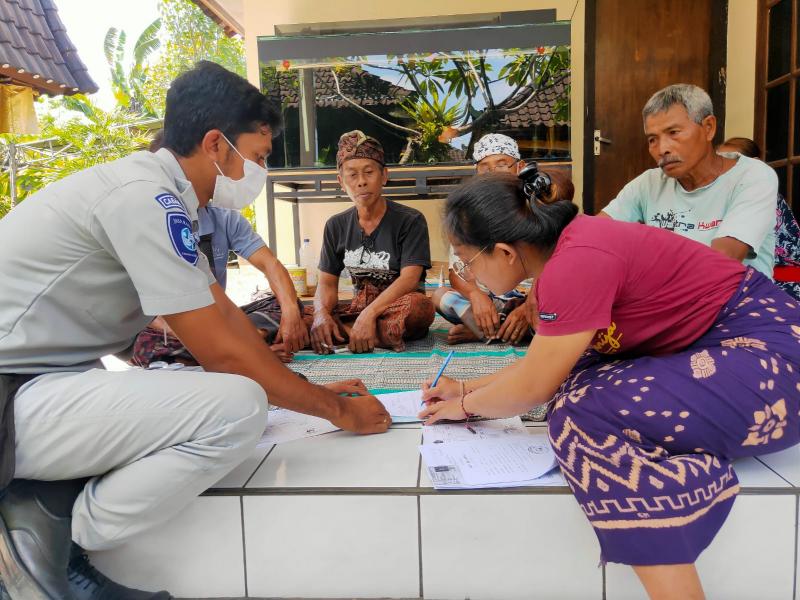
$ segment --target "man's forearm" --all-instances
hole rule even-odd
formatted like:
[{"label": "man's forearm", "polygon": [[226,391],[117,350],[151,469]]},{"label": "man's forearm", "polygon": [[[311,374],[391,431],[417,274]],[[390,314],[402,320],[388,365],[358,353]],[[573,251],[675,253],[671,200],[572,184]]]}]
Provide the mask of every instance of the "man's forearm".
[{"label": "man's forearm", "polygon": [[[183,323],[188,314],[168,315],[166,319],[199,363],[208,371],[238,374],[257,382],[267,392],[270,404],[331,420],[337,419],[342,413],[341,399],[333,392],[302,380],[287,369],[269,348],[247,317],[221,291],[215,292],[212,285],[212,291],[216,304],[196,312],[204,312],[204,317],[199,328],[196,320]],[[208,343],[208,333],[200,329],[214,330],[213,344]]]},{"label": "man's forearm", "polygon": [[331,315],[338,302],[338,287],[319,280],[317,289],[314,300],[314,311],[315,315],[318,313]]},{"label": "man's forearm", "polygon": [[[289,274],[285,267],[268,251],[264,248],[251,257],[250,262],[263,273],[269,282],[270,288],[275,295],[283,312],[297,310],[297,295],[293,283]],[[264,249],[264,256],[261,255]]]}]

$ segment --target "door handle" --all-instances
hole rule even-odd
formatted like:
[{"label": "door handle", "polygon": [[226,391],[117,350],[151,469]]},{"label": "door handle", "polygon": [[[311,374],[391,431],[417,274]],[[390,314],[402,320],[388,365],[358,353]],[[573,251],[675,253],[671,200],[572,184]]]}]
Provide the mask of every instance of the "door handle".
[{"label": "door handle", "polygon": [[597,129],[598,130],[594,130],[594,138],[593,136],[594,144],[594,155],[599,156],[601,152],[601,144],[611,145],[613,143],[610,139],[602,137],[601,130]]}]

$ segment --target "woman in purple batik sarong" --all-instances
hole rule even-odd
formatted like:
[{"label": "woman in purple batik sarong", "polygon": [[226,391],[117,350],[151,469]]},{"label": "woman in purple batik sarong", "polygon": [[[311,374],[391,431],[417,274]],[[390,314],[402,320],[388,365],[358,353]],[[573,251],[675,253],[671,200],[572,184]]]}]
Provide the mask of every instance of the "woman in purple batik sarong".
[{"label": "woman in purple batik sarong", "polygon": [[533,341],[524,359],[492,375],[461,383],[447,378],[425,391],[427,423],[470,416],[505,417],[520,414],[542,403],[549,403],[548,434],[565,478],[598,536],[603,560],[632,565],[651,598],[703,598],[703,591],[694,563],[722,525],[740,488],[731,460],[777,451],[798,443],[800,436],[800,305],[761,274],[701,244],[657,228],[580,215],[572,203],[561,201],[549,204],[530,198],[531,185],[511,175],[492,175],[467,182],[449,196],[444,221],[460,261],[455,270],[467,279],[478,279],[496,293],[534,276],[539,321]]}]

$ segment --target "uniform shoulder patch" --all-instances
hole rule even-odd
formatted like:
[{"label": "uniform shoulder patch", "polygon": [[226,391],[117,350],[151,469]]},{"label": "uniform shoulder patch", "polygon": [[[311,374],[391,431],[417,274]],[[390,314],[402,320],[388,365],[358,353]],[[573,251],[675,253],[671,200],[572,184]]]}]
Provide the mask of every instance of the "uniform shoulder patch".
[{"label": "uniform shoulder patch", "polygon": [[175,195],[168,193],[163,193],[155,196],[155,200],[165,209],[178,208],[182,209],[184,208],[183,204]]},{"label": "uniform shoulder patch", "polygon": [[166,216],[167,227],[170,239],[177,254],[192,265],[196,265],[198,260],[197,246],[195,240],[192,228],[192,224],[187,215],[183,213],[169,212]]}]

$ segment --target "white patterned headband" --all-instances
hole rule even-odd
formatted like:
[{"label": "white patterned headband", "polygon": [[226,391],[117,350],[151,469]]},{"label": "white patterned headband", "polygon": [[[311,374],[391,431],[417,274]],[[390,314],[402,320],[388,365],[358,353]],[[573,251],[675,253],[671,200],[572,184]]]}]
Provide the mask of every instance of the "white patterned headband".
[{"label": "white patterned headband", "polygon": [[510,156],[517,160],[521,159],[519,149],[516,141],[508,136],[501,134],[487,134],[480,139],[476,144],[474,149],[473,158],[476,164],[488,156],[497,155],[501,154]]}]

